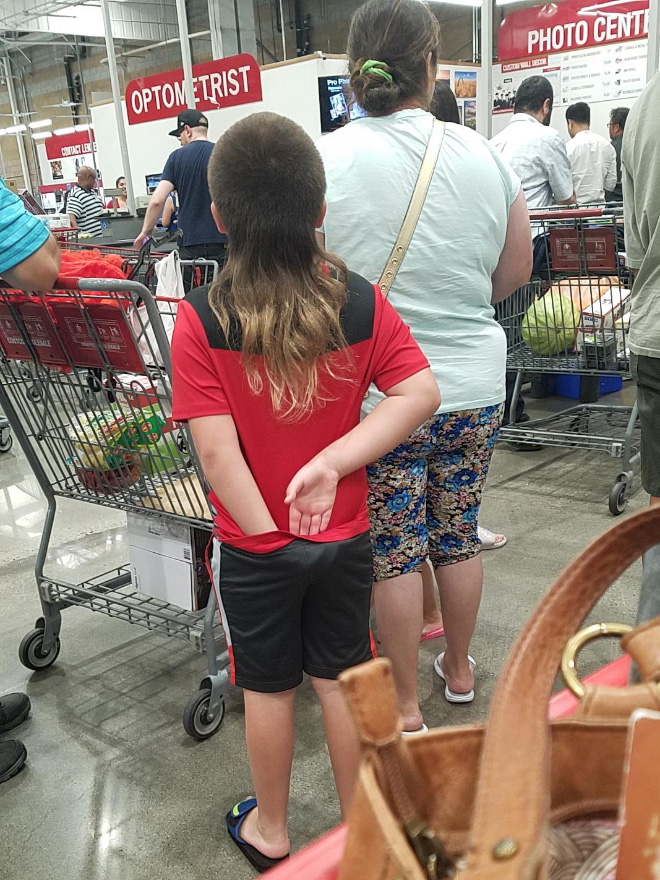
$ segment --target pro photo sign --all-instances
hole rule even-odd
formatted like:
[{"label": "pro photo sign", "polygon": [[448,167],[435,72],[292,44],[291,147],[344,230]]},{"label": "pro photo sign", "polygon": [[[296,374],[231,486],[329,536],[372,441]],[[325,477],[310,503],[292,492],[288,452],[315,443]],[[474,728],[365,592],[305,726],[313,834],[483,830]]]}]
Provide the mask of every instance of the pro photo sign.
[{"label": "pro photo sign", "polygon": [[97,148],[94,142],[94,137],[93,132],[77,132],[69,135],[55,136],[45,139],[46,156],[50,160],[59,160],[67,158],[76,158],[92,154],[92,142],[95,152]]},{"label": "pro photo sign", "polygon": [[[254,57],[248,54],[241,54],[193,66],[193,85],[196,109],[203,112],[262,101],[262,90],[260,69]],[[183,68],[161,74],[135,79],[129,82],[126,89],[126,107],[129,125],[164,119],[173,119],[188,106],[185,93]]]},{"label": "pro photo sign", "polygon": [[591,3],[587,0],[562,0],[562,2],[528,8],[507,14],[499,29],[498,52],[500,60],[520,59],[631,40],[640,40],[648,35],[649,23],[649,0],[603,0],[603,2]]}]

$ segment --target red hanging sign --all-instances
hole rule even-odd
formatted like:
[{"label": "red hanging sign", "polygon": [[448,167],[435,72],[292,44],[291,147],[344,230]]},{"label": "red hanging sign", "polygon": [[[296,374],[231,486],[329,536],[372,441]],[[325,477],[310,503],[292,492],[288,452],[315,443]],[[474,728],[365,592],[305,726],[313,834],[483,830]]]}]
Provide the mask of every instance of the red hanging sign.
[{"label": "red hanging sign", "polygon": [[[262,101],[261,71],[254,57],[248,54],[241,54],[193,66],[193,86],[197,110],[206,111]],[[129,82],[126,89],[126,107],[129,124],[136,124],[163,119],[175,120],[178,114],[187,108],[183,69],[178,69],[164,73],[136,79]]]},{"label": "red hanging sign", "polygon": [[83,132],[76,132],[69,135],[53,136],[45,140],[46,154],[49,160],[54,160],[91,155],[92,151],[92,143],[94,147],[95,152],[97,148],[94,139],[93,131],[87,131]]},{"label": "red hanging sign", "polygon": [[647,37],[649,26],[649,0],[604,0],[595,3],[588,0],[562,0],[562,2],[533,7],[508,13],[500,26],[498,41],[498,55],[500,60],[517,59],[643,38]]}]

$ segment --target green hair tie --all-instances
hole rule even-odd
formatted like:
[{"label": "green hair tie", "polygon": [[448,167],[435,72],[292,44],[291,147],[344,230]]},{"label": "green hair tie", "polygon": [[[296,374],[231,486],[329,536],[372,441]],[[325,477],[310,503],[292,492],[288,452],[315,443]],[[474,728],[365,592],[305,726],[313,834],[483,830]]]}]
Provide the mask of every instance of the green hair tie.
[{"label": "green hair tie", "polygon": [[362,66],[360,72],[361,74],[372,73],[379,75],[387,82],[392,83],[393,81],[393,76],[389,71],[385,69],[387,66],[385,62],[374,60],[367,60]]}]

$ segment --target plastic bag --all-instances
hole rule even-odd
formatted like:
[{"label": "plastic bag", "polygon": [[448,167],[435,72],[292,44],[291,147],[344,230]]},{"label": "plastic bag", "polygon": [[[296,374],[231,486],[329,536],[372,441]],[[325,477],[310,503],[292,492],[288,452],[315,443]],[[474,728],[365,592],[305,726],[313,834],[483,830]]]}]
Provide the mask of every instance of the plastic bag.
[{"label": "plastic bag", "polygon": [[[130,318],[132,327],[145,364],[163,366],[163,360],[145,305],[142,303],[133,310]],[[155,268],[157,279],[156,297],[181,300],[185,295],[184,287],[178,251],[173,251],[165,258],[156,263]],[[177,309],[177,305],[170,303],[167,309],[161,310],[161,317],[168,341],[171,343]]]}]

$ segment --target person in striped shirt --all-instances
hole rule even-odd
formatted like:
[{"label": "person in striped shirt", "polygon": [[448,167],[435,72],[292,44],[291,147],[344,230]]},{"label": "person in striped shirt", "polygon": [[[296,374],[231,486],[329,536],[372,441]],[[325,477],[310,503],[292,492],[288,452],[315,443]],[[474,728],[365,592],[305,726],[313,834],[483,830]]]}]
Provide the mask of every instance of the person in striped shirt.
[{"label": "person in striped shirt", "polygon": [[100,216],[104,209],[103,203],[94,189],[96,185],[96,172],[92,167],[83,166],[78,170],[77,182],[70,194],[67,204],[67,210],[69,215],[70,223],[73,228],[78,228],[81,233],[96,237],[103,235]]}]

